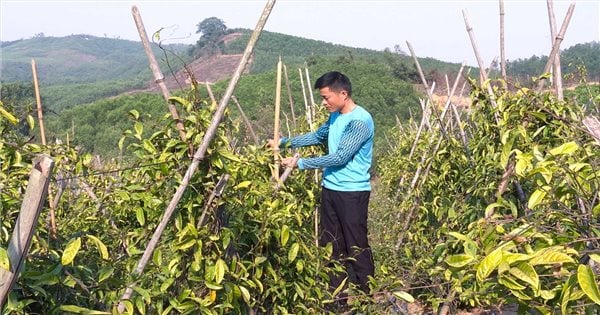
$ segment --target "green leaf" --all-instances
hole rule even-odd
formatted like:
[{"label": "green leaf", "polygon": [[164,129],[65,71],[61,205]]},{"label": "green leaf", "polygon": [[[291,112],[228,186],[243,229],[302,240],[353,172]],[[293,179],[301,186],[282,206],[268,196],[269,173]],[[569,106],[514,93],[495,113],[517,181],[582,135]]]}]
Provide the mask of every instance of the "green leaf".
[{"label": "green leaf", "polygon": [[129,111],[129,115],[130,115],[136,120],[140,119],[139,118],[139,112],[137,110],[133,109]]},{"label": "green leaf", "polygon": [[600,305],[600,292],[593,272],[591,268],[587,265],[579,265],[577,272],[577,278],[579,285],[585,294],[595,303]]},{"label": "green leaf", "polygon": [[406,292],[402,291],[394,291],[393,294],[394,295],[399,298],[409,303],[413,303],[415,300],[413,296]]},{"label": "green leaf", "polygon": [[479,265],[477,269],[476,275],[478,282],[483,282],[496,268],[502,260],[502,252],[500,248],[493,251],[484,258]]},{"label": "green leaf", "polygon": [[290,235],[289,228],[286,224],[282,228],[281,232],[280,237],[281,246],[285,246],[289,239],[289,233]]},{"label": "green leaf", "polygon": [[249,187],[252,182],[250,181],[244,181],[240,182],[238,185],[237,184],[235,188],[237,189]]},{"label": "green leaf", "polygon": [[144,226],[145,220],[145,216],[143,208],[139,207],[137,207],[136,210],[136,218],[138,222],[141,226]]},{"label": "green leaf", "polygon": [[288,253],[288,260],[291,262],[295,260],[297,256],[299,250],[299,246],[300,247],[298,243],[294,243],[291,247]]},{"label": "green leaf", "polygon": [[568,263],[575,263],[572,257],[564,253],[551,250],[543,250],[541,253],[532,258],[529,262],[532,266],[537,265],[559,264]]},{"label": "green leaf", "polygon": [[523,285],[517,282],[516,280],[509,276],[505,276],[503,275],[498,278],[498,282],[504,286],[511,290],[515,290],[520,291],[526,289],[526,286]]},{"label": "green leaf", "polygon": [[81,239],[79,236],[78,238],[71,240],[67,245],[65,249],[61,258],[61,261],[62,265],[67,265],[71,263],[74,259],[78,252],[81,246]]},{"label": "green leaf", "polygon": [[215,265],[215,282],[218,284],[220,284],[223,280],[225,272],[226,266],[225,262],[221,259],[218,259]]},{"label": "green leaf", "polygon": [[546,195],[547,194],[545,190],[537,189],[530,197],[528,201],[528,208],[530,209],[534,209],[534,207],[541,203],[544,198]]},{"label": "green leaf", "polygon": [[87,235],[87,237],[93,241],[98,249],[102,259],[107,260],[109,259],[109,255],[108,250],[104,243],[99,239],[96,237],[92,235]]},{"label": "green leaf", "polygon": [[101,282],[107,279],[113,274],[114,270],[114,268],[110,266],[103,266],[98,272],[98,282]]},{"label": "green leaf", "polygon": [[510,268],[509,273],[516,277],[516,278],[521,280],[531,285],[532,289],[536,292],[539,288],[539,278],[537,273],[533,267],[529,264],[525,262],[521,262],[514,267]]},{"label": "green leaf", "polygon": [[470,255],[462,254],[458,254],[460,255],[453,255],[449,256],[446,258],[446,262],[449,266],[457,268],[460,268],[468,264],[474,260],[474,257]]},{"label": "green leaf", "polygon": [[143,131],[144,127],[142,123],[140,122],[135,122],[134,126],[135,132],[135,136],[136,138],[141,140],[141,138]]},{"label": "green leaf", "polygon": [[189,106],[191,102],[183,98],[174,96],[172,96],[168,98],[168,101],[172,103],[178,103],[181,105],[185,106]]},{"label": "green leaf", "polygon": [[10,271],[10,262],[7,251],[4,248],[0,247],[0,268],[2,268],[8,271]]},{"label": "green leaf", "polygon": [[151,296],[149,291],[138,286],[135,286],[133,289],[143,298],[145,302],[149,304],[151,301]]},{"label": "green leaf", "polygon": [[240,285],[239,287],[242,297],[246,303],[250,303],[250,293],[248,289],[243,286]]},{"label": "green leaf", "polygon": [[549,150],[550,155],[560,155],[571,154],[575,152],[579,147],[575,142],[571,141],[563,144],[560,146]]},{"label": "green leaf", "polygon": [[29,116],[28,114],[26,119],[28,123],[28,125],[31,131],[32,130],[35,128],[35,122],[34,118],[30,115]]},{"label": "green leaf", "polygon": [[68,312],[79,314],[100,315],[105,314],[110,315],[112,313],[93,310],[75,305],[61,305],[58,309],[58,310]]},{"label": "green leaf", "polygon": [[7,111],[2,107],[1,108],[2,103],[0,101],[0,116],[1,116],[7,119],[11,124],[15,125],[18,123],[18,119],[9,112]]}]

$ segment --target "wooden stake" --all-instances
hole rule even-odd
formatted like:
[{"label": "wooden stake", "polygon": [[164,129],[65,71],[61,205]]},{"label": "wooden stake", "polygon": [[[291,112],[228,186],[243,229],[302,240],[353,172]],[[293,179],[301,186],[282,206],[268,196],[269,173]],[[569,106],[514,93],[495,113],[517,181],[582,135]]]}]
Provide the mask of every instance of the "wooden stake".
[{"label": "wooden stake", "polygon": [[[554,39],[553,46],[546,65],[545,66],[543,73],[549,73],[551,66],[554,62],[558,52],[565,33],[573,13],[575,5],[573,2],[569,7],[566,15],[559,32]],[[538,94],[542,90],[545,82],[545,78],[541,78],[538,83],[537,90]]]},{"label": "wooden stake", "polygon": [[[200,161],[204,160],[208,147],[215,135],[227,105],[238,82],[241,75],[245,69],[254,49],[256,43],[265,25],[275,3],[275,0],[269,0],[266,5],[260,18],[252,34],[236,70],[233,75],[229,83],[225,93],[219,104],[210,124],[206,131],[203,141],[198,149],[194,154],[192,161],[180,183],[178,188],[170,202],[161,221],[157,227],[136,268],[133,272],[134,275],[140,275],[143,271],[151,256],[170,218],[175,211],[178,203],[182,197],[189,184],[191,178],[198,167]],[[118,307],[119,314],[123,312],[125,308],[123,301],[130,298],[133,293],[133,288],[135,284],[130,283],[121,298]]]},{"label": "wooden stake", "polygon": [[[164,81],[164,76],[160,69],[150,45],[150,43],[138,8],[134,5],[132,8],[132,14],[139,34],[153,74],[155,81],[159,87],[166,102],[167,102],[168,108],[172,116],[176,123],[176,127],[179,131],[180,137],[183,142],[187,143],[185,128],[179,117],[176,107],[170,100],[170,93]],[[193,148],[190,143],[190,153],[193,152]]]},{"label": "wooden stake", "polygon": [[[557,97],[560,101],[564,100],[562,84],[562,75],[560,57],[560,52],[558,51],[554,59],[553,68],[553,79],[555,90]],[[548,15],[549,19],[551,35],[552,39],[556,38],[556,31],[557,33],[553,4],[553,0],[547,0]]]},{"label": "wooden stake", "polygon": [[504,7],[504,0],[499,0],[500,20],[500,47],[501,69],[501,75],[504,82],[508,81],[507,80],[506,67],[505,45],[505,41],[504,14],[505,16]]},{"label": "wooden stake", "polygon": [[406,40],[407,45],[412,56],[416,66],[423,85],[425,87],[429,101],[431,105],[432,113],[434,113],[435,117],[438,121],[440,130],[445,137],[446,133],[443,124],[440,119],[433,99],[433,90],[430,90],[422,69],[418,60],[411,44]]},{"label": "wooden stake", "polygon": [[19,214],[15,223],[11,238],[9,242],[7,251],[9,260],[9,271],[0,267],[0,310],[4,307],[8,295],[17,279],[31,244],[31,240],[33,236],[40,213],[43,207],[48,192],[48,188],[54,165],[52,158],[46,155],[42,155],[35,158]]},{"label": "wooden stake", "polygon": [[207,92],[212,103],[211,106],[211,108],[217,104],[215,97],[208,81],[205,81],[205,87],[206,85]]},{"label": "wooden stake", "polygon": [[308,122],[310,131],[314,131],[312,122],[311,111],[308,102],[305,85],[304,86],[304,81],[302,71],[300,68],[298,70],[299,72],[302,89],[304,99],[305,109],[305,113],[307,121]]},{"label": "wooden stake", "polygon": [[254,141],[255,145],[259,146],[259,139],[255,133],[253,128],[250,122],[244,112],[238,100],[235,96],[231,95],[233,96],[231,97],[239,111]]},{"label": "wooden stake", "polygon": [[283,69],[286,87],[289,100],[289,102],[292,118],[292,123],[295,131],[297,129],[296,118],[295,114],[293,98],[292,97],[291,88],[287,71],[287,68],[285,64],[283,64]]},{"label": "wooden stake", "polygon": [[40,127],[41,141],[44,146],[48,143],[46,143],[44,123],[43,118],[43,113],[41,99],[38,82],[36,64],[34,59],[32,59],[31,62],[33,76],[33,80],[36,100],[37,106],[38,119]]},{"label": "wooden stake", "polygon": [[315,109],[316,107],[312,90],[311,80],[310,79],[308,67],[305,67],[306,79],[307,89],[309,92],[310,100],[310,104],[309,102],[311,117],[313,122],[314,122],[316,115]]},{"label": "wooden stake", "polygon": [[280,122],[280,108],[281,96],[282,62],[280,56],[277,65],[276,90],[275,101],[274,122],[274,126],[273,143],[275,144],[273,148],[274,157],[273,176],[272,175],[273,180],[277,180],[279,177],[279,165],[280,161],[279,154],[279,142],[280,138],[279,134]]}]

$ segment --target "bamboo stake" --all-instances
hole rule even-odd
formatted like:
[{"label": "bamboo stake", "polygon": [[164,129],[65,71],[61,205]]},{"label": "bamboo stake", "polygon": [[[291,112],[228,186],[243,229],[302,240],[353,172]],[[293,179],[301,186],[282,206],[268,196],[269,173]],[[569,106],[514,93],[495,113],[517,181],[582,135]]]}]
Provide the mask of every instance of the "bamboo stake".
[{"label": "bamboo stake", "polygon": [[425,77],[422,69],[411,44],[406,40],[407,45],[412,56],[416,66],[423,85],[425,87],[429,101],[431,105],[432,111],[435,115],[435,117],[438,121],[440,130],[445,137],[447,132],[445,132],[443,124],[439,118],[439,116],[435,107],[435,103],[433,99],[433,90],[430,91],[429,86]]},{"label": "bamboo stake", "polygon": [[304,83],[303,75],[301,70],[299,67],[299,72],[301,83],[304,101],[305,107],[305,111],[307,122],[308,122],[310,131],[314,131],[312,122],[311,111],[308,104],[308,101],[306,93],[306,89]]},{"label": "bamboo stake", "polygon": [[292,117],[292,121],[294,129],[295,131],[297,128],[296,119],[293,100],[292,95],[290,83],[287,71],[287,67],[284,63],[283,68],[285,81],[289,102]]},{"label": "bamboo stake", "polygon": [[311,116],[313,121],[315,120],[316,114],[315,109],[316,105],[314,101],[314,98],[312,90],[311,81],[310,79],[308,67],[305,67],[306,78],[307,90],[309,91],[310,101],[309,106],[310,104]]},{"label": "bamboo stake", "polygon": [[205,81],[205,85],[210,99],[211,99],[212,104],[211,105],[211,109],[212,107],[212,106],[216,106],[217,102],[214,95],[212,90],[208,81]]},{"label": "bamboo stake", "polygon": [[280,108],[281,96],[282,62],[280,56],[277,65],[276,91],[275,99],[274,128],[273,143],[275,143],[273,148],[274,160],[272,179],[276,181],[279,176],[279,164],[280,160],[279,155],[279,145],[278,147],[280,136],[279,137],[280,121]]},{"label": "bamboo stake", "polygon": [[34,159],[27,186],[19,214],[15,223],[11,238],[10,238],[7,250],[9,261],[9,269],[0,268],[0,309],[3,309],[8,296],[18,277],[18,275],[23,265],[33,237],[40,213],[44,205],[54,165],[52,158],[46,155],[40,155]]},{"label": "bamboo stake", "polygon": [[[177,190],[169,204],[161,221],[157,227],[136,268],[133,272],[134,276],[141,274],[149,260],[170,218],[176,209],[176,207],[187,187],[192,176],[198,167],[200,161],[204,160],[206,152],[210,143],[214,137],[221,120],[226,107],[238,82],[241,75],[245,69],[259,37],[276,1],[274,0],[269,0],[266,5],[258,22],[252,34],[236,70],[233,75],[209,126],[206,131],[203,141],[198,149],[194,154],[192,161],[183,178]],[[123,313],[125,306],[123,301],[130,298],[133,293],[133,288],[135,284],[131,283],[127,287],[118,306],[119,313]]]},{"label": "bamboo stake", "polygon": [[[291,173],[293,169],[292,167],[286,167],[286,168],[283,173],[278,179],[275,186],[275,190],[278,190],[284,183]],[[298,152],[296,152],[293,156],[293,163],[291,164],[296,164],[300,156]]]},{"label": "bamboo stake", "polygon": [[43,145],[45,146],[47,144],[46,141],[44,123],[43,117],[43,113],[41,99],[38,82],[36,64],[34,59],[32,59],[31,62],[33,76],[33,80],[36,100],[37,106],[38,119],[40,127],[41,140]]},{"label": "bamboo stake", "polygon": [[[560,56],[560,52],[558,51],[554,59],[553,68],[553,80],[557,97],[560,101],[564,100],[563,92],[562,79],[561,67]],[[551,37],[552,39],[556,38],[556,31],[557,33],[555,17],[554,13],[553,0],[547,0],[547,4],[549,20],[551,33]]]},{"label": "bamboo stake", "polygon": [[504,7],[504,0],[499,0],[500,20],[500,47],[501,69],[501,75],[504,82],[508,81],[507,80],[506,67],[505,44],[505,35],[504,18],[505,14]]},{"label": "bamboo stake", "polygon": [[232,99],[236,105],[252,137],[254,141],[255,145],[259,146],[259,139],[254,131],[254,130],[250,122],[244,112],[238,100],[235,96],[232,95]]},{"label": "bamboo stake", "polygon": [[[550,55],[548,56],[548,60],[543,73],[548,73],[550,69],[552,64],[553,64],[559,50],[560,45],[563,39],[574,10],[575,4],[576,3],[572,3],[569,7],[566,15],[563,21],[561,28],[559,32],[556,36],[554,40],[552,49]],[[538,94],[542,90],[545,82],[545,78],[541,78],[538,83],[537,90]]]},{"label": "bamboo stake", "polygon": [[[44,146],[47,144],[45,134],[45,129],[43,117],[43,108],[41,100],[39,85],[37,74],[37,70],[36,63],[34,59],[31,60],[32,73],[33,77],[34,89],[36,100],[37,106],[38,120],[40,128],[41,141]],[[48,198],[50,206],[49,212],[50,226],[50,233],[51,237],[55,239],[57,235],[57,230],[55,216],[55,209],[53,199],[51,193],[48,193]]]},{"label": "bamboo stake", "polygon": [[463,62],[458,72],[455,80],[451,90],[448,95],[448,98],[445,104],[440,118],[443,122],[448,109],[451,102],[451,98],[453,97],[461,77],[464,66],[464,62]]},{"label": "bamboo stake", "polygon": [[[169,100],[170,96],[169,90],[167,88],[164,80],[164,76],[160,69],[150,45],[148,37],[138,8],[134,5],[132,8],[132,14],[142,43],[150,65],[151,70],[155,79],[155,83],[158,85],[167,104],[169,110],[176,123],[176,127],[179,131],[180,137],[183,142],[187,143],[185,128],[179,116],[175,105]],[[190,155],[193,151],[193,147],[190,143]]]}]

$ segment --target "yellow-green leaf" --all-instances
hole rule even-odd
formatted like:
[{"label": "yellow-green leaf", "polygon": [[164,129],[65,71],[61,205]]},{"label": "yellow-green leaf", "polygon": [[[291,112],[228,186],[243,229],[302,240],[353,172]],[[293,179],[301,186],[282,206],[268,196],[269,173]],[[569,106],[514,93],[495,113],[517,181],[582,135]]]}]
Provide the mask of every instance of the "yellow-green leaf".
[{"label": "yellow-green leaf", "polygon": [[575,263],[572,257],[564,253],[550,250],[546,250],[532,258],[529,262],[532,266],[535,265],[562,264],[563,263]]},{"label": "yellow-green leaf", "polygon": [[141,140],[141,138],[143,131],[144,128],[142,123],[140,122],[135,122],[134,127],[135,132],[135,136],[136,138]]},{"label": "yellow-green leaf", "polygon": [[529,264],[525,262],[521,262],[514,267],[510,268],[509,273],[519,279],[529,284],[532,288],[535,291],[539,289],[539,277],[537,273],[533,267]]},{"label": "yellow-green leaf", "polygon": [[186,106],[190,105],[190,101],[187,100],[183,98],[174,96],[170,96],[168,100],[173,103],[173,102],[178,103],[184,106]]},{"label": "yellow-green leaf", "polygon": [[136,218],[140,225],[143,226],[144,226],[145,220],[145,216],[143,208],[139,207],[137,207],[136,210]]},{"label": "yellow-green leaf", "polygon": [[560,146],[552,149],[548,152],[552,155],[557,155],[570,154],[576,151],[579,147],[575,142],[571,141],[563,144]]},{"label": "yellow-green leaf", "polygon": [[65,249],[61,258],[61,261],[62,265],[67,265],[71,263],[74,259],[78,252],[81,246],[81,239],[79,236],[78,238],[71,240],[67,245]]},{"label": "yellow-green leaf", "polygon": [[288,253],[288,258],[290,262],[294,261],[296,258],[300,247],[298,243],[294,243],[291,247]]},{"label": "yellow-green leaf", "polygon": [[539,189],[537,189],[537,190],[533,192],[528,201],[528,208],[530,209],[534,209],[534,207],[541,203],[546,195],[547,194],[545,190]]},{"label": "yellow-green leaf", "polygon": [[506,287],[511,290],[515,290],[519,291],[523,290],[527,287],[517,282],[516,280],[509,276],[501,276],[498,278],[498,282]]},{"label": "yellow-green leaf", "polygon": [[470,255],[463,254],[459,254],[457,255],[453,255],[449,256],[446,258],[446,262],[449,266],[459,268],[464,266],[468,264],[474,260],[474,257]]},{"label": "yellow-green leaf", "polygon": [[393,294],[394,295],[397,297],[398,297],[409,303],[413,303],[415,300],[413,296],[406,292],[402,291],[394,291]]},{"label": "yellow-green leaf", "polygon": [[250,181],[243,181],[241,182],[235,187],[236,189],[245,188],[250,186],[252,182]]},{"label": "yellow-green leaf", "polygon": [[10,261],[7,252],[4,248],[0,247],[0,268],[2,268],[8,271],[10,271]]},{"label": "yellow-green leaf", "polygon": [[18,119],[9,112],[7,111],[2,107],[0,107],[0,116],[1,116],[7,119],[11,124],[15,125],[18,123]]},{"label": "yellow-green leaf", "polygon": [[215,282],[218,284],[220,284],[224,278],[224,277],[226,266],[225,262],[221,259],[218,259],[215,265]]},{"label": "yellow-green leaf", "polygon": [[500,263],[502,259],[502,253],[501,249],[495,249],[482,260],[477,269],[476,275],[478,282],[483,282],[493,271]]},{"label": "yellow-green leaf", "polygon": [[101,240],[96,237],[92,235],[87,235],[87,237],[93,241],[98,249],[102,259],[107,260],[109,259],[109,255],[108,250],[106,246]]},{"label": "yellow-green leaf", "polygon": [[577,278],[579,285],[585,294],[595,303],[600,305],[600,293],[594,274],[592,270],[589,266],[585,265],[579,265],[577,272]]},{"label": "yellow-green leaf", "polygon": [[289,239],[289,227],[286,225],[285,224],[282,228],[280,238],[281,246],[285,246],[286,244]]},{"label": "yellow-green leaf", "polygon": [[32,130],[33,130],[35,126],[35,122],[34,118],[30,115],[27,115],[27,116],[26,120],[27,118],[28,125],[31,131]]},{"label": "yellow-green leaf", "polygon": [[250,301],[250,294],[248,289],[243,286],[239,286],[239,287],[242,297],[246,303],[249,303]]}]

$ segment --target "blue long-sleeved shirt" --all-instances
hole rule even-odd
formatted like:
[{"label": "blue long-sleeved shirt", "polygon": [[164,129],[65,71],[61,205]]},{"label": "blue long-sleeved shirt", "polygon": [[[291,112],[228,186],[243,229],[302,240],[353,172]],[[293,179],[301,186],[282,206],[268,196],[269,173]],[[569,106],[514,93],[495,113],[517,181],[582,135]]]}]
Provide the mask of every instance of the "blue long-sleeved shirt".
[{"label": "blue long-sleeved shirt", "polygon": [[298,164],[298,169],[312,169],[323,168],[323,186],[329,189],[339,191],[371,191],[369,171],[371,167],[374,130],[374,123],[370,114],[363,108],[357,105],[351,112],[344,114],[337,112],[332,113],[326,123],[319,127],[316,131],[288,139],[286,138],[281,139],[280,145],[288,145],[294,148],[327,143],[328,149],[328,154],[320,157],[300,158]]}]

